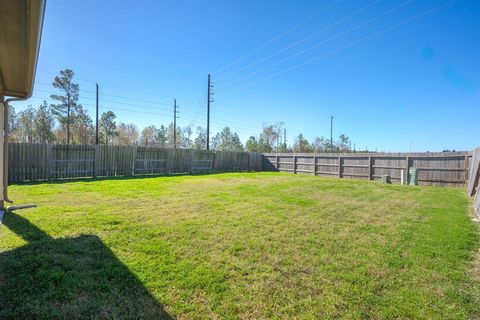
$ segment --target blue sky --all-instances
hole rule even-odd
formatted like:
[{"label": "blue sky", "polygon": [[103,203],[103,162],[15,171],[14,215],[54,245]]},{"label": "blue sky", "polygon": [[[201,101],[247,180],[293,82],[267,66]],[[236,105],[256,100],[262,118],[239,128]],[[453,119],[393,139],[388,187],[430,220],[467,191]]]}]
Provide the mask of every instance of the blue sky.
[{"label": "blue sky", "polygon": [[176,97],[180,106],[180,125],[206,126],[206,75],[211,72],[215,87],[215,100],[211,107],[213,133],[228,125],[245,141],[250,135],[257,135],[263,123],[285,122],[289,145],[300,132],[310,141],[316,136],[330,136],[330,115],[334,115],[334,136],[344,133],[351,137],[356,147],[390,151],[408,151],[412,140],[412,151],[440,151],[444,149],[466,150],[480,145],[480,63],[480,1],[335,1],[253,0],[231,1],[138,0],[110,1],[79,0],[75,1],[48,0],[34,95],[30,101],[15,104],[18,111],[28,104],[37,105],[53,91],[50,84],[55,73],[64,68],[73,68],[81,90],[80,100],[94,117],[95,81],[100,84],[100,108],[114,110],[119,121],[135,123],[139,126],[167,124],[172,121],[172,97]]}]

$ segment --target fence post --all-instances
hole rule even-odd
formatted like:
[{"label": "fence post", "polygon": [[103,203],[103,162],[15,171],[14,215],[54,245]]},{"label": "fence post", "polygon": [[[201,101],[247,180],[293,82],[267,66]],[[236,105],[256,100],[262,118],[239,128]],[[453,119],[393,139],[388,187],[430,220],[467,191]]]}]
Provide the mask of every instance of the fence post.
[{"label": "fence post", "polygon": [[132,176],[135,176],[135,168],[137,153],[137,146],[135,145],[133,145],[132,154],[132,159],[131,168],[131,172],[130,170]]},{"label": "fence post", "polygon": [[464,177],[465,183],[464,181],[465,188],[468,184],[468,172],[469,168],[468,163],[468,155],[469,154],[465,155],[464,162],[465,171],[464,172]]},{"label": "fence post", "polygon": [[211,171],[214,172],[215,172],[215,161],[216,151],[213,151],[212,162],[211,167]]},{"label": "fence post", "polygon": [[96,161],[97,157],[96,145],[94,145],[94,149],[93,162],[93,175],[92,175],[95,180],[96,177],[96,170],[97,162],[96,164],[97,160]]},{"label": "fence post", "polygon": [[313,157],[313,175],[316,176],[317,162],[317,157],[315,154]]},{"label": "fence post", "polygon": [[405,184],[408,185],[409,183],[409,175],[410,161],[410,157],[408,156],[406,156],[406,171],[405,175],[406,179]]},{"label": "fence post", "polygon": [[296,155],[293,155],[293,174],[296,174]]},{"label": "fence post", "polygon": [[340,155],[338,158],[338,177],[341,178],[342,178],[342,158]]},{"label": "fence post", "polygon": [[373,169],[372,171],[373,167],[372,169],[373,164],[372,161],[372,157],[370,156],[368,157],[369,165],[369,180],[372,180],[373,176],[372,178],[372,173]]},{"label": "fence post", "polygon": [[103,164],[104,161],[100,161],[103,159],[101,159],[100,144],[96,144],[95,147],[95,165],[94,174],[94,178],[97,178],[99,171],[100,167],[101,167],[105,166]]},{"label": "fence post", "polygon": [[53,161],[52,150],[52,144],[47,144],[47,179],[50,180],[52,179],[52,165]]},{"label": "fence post", "polygon": [[275,166],[277,171],[281,171],[279,169],[279,157],[280,156],[276,155],[276,161]]}]

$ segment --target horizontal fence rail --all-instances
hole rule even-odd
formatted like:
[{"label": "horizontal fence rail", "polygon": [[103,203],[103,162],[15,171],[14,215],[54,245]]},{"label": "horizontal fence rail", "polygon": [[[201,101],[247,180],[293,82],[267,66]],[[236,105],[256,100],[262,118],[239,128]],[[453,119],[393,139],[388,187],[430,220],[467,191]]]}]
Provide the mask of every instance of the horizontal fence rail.
[{"label": "horizontal fence rail", "polygon": [[26,143],[9,143],[9,168],[8,172],[9,182],[18,182],[78,178],[85,178],[123,176],[173,174],[222,172],[237,171],[262,171],[263,161],[263,155],[259,153],[220,151],[213,151],[134,146],[77,145],[32,144]]},{"label": "horizontal fence rail", "polygon": [[418,184],[423,185],[454,186],[456,187],[465,186],[468,180],[469,164],[471,160],[471,152],[450,152],[448,153],[350,153],[336,154],[332,153],[312,154],[264,154],[264,170],[270,170],[300,174],[306,174],[344,178],[375,180],[379,180],[385,175],[389,175],[393,183],[401,183],[402,170],[405,177],[411,168],[416,168],[418,172]]}]

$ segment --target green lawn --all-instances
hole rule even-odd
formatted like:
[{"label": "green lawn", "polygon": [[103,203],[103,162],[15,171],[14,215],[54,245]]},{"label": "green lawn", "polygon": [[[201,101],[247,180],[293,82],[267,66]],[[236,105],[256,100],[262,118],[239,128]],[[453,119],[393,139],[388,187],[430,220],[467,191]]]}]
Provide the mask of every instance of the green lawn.
[{"label": "green lawn", "polygon": [[6,214],[0,229],[0,318],[106,318],[253,319],[386,318],[463,319],[480,317],[480,283],[475,254],[479,249],[478,227],[471,222],[470,201],[461,189],[384,185],[374,182],[271,173],[227,174],[66,182],[10,186],[11,197],[18,203],[36,203],[38,208]]}]

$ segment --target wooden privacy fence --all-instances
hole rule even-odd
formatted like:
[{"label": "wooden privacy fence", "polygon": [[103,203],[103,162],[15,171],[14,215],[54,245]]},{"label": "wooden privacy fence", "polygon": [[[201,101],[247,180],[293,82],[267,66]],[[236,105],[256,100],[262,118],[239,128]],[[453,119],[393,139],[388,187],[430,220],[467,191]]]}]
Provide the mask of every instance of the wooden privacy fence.
[{"label": "wooden privacy fence", "polygon": [[480,220],[480,148],[476,148],[472,153],[472,159],[470,168],[468,185],[467,190],[467,194],[472,197],[474,197],[474,209]]},{"label": "wooden privacy fence", "polygon": [[406,176],[411,168],[416,168],[418,172],[418,183],[422,185],[459,186],[465,186],[468,179],[468,170],[471,156],[470,152],[451,152],[447,153],[350,153],[336,154],[332,153],[312,154],[264,154],[264,170],[273,170],[298,174],[309,174],[313,175],[374,180],[378,180],[384,175],[389,175],[394,183],[400,183],[402,169]]},{"label": "wooden privacy fence", "polygon": [[18,143],[9,143],[9,169],[8,176],[10,182],[17,182],[74,178],[123,176],[163,174],[200,173],[234,171],[261,171],[263,155],[259,153],[220,151],[210,151],[186,149],[173,149],[153,147],[126,146],[84,145],[62,145]]}]

